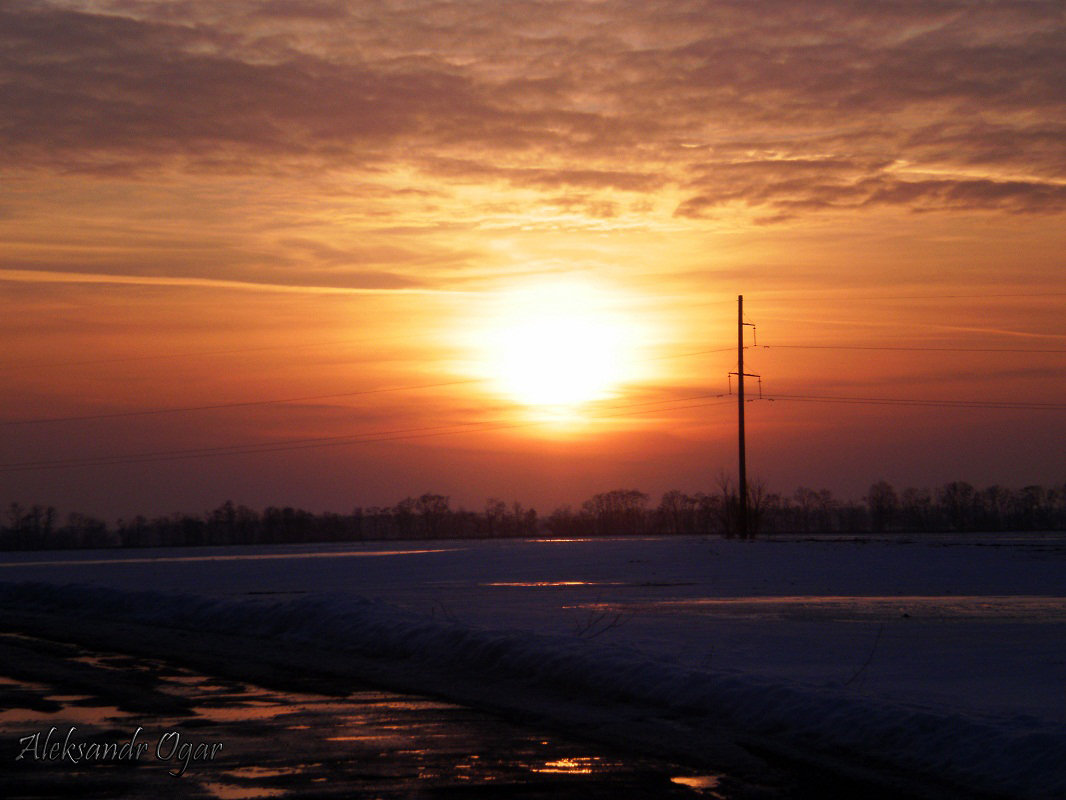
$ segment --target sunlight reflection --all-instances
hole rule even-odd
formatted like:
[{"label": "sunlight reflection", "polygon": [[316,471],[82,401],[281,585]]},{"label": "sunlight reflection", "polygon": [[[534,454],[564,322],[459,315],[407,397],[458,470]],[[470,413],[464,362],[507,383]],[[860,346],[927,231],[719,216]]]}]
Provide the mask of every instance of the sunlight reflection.
[{"label": "sunlight reflection", "polygon": [[37,723],[50,725],[54,720],[80,725],[100,725],[114,720],[131,718],[136,715],[121,710],[115,706],[82,706],[73,704],[88,699],[82,696],[53,696],[44,698],[48,701],[59,703],[62,707],[52,712],[21,708],[11,708],[0,711],[0,725],[15,723],[22,725]]},{"label": "sunlight reflection", "polygon": [[597,769],[605,769],[613,765],[604,763],[600,757],[568,757],[546,762],[542,767],[532,768],[532,772],[552,774],[591,774]]},{"label": "sunlight reflection", "polygon": [[221,800],[251,800],[255,798],[267,798],[284,796],[287,792],[281,789],[274,789],[262,787],[247,787],[217,782],[204,782],[200,785],[213,795]]},{"label": "sunlight reflection", "polygon": [[107,559],[73,559],[19,562],[0,562],[0,567],[75,566],[121,564],[154,564],[180,562],[258,561],[265,560],[292,560],[367,557],[378,557],[453,552],[461,548],[436,548],[431,549],[356,551],[328,552],[286,553],[220,554],[185,556],[111,558]]},{"label": "sunlight reflection", "polygon": [[720,783],[720,777],[709,775],[700,775],[698,776],[676,776],[670,778],[671,782],[680,785],[690,788],[701,794],[716,798],[721,798],[720,794],[713,791]]},{"label": "sunlight reflection", "polygon": [[588,586],[617,586],[626,585],[622,582],[612,581],[530,581],[526,582],[491,582],[478,584],[487,587],[565,587]]},{"label": "sunlight reflection", "polygon": [[671,782],[697,789],[709,789],[717,787],[721,780],[715,776],[678,776],[671,778]]},{"label": "sunlight reflection", "polygon": [[240,779],[256,779],[287,776],[302,773],[303,767],[274,767],[246,766],[228,770],[224,774],[228,776]]}]

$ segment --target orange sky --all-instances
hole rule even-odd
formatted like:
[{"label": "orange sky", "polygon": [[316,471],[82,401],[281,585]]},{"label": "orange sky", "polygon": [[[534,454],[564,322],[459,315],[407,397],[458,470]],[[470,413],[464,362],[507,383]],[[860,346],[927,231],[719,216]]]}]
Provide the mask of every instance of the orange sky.
[{"label": "orange sky", "polygon": [[[0,498],[114,515],[207,509],[227,500],[344,511],[434,490],[476,509],[490,496],[518,499],[543,511],[613,488],[706,490],[735,465],[735,405],[722,397],[735,362],[737,294],[758,332],[745,361],[772,400],[748,405],[750,472],[781,492],[814,485],[857,499],[874,480],[926,487],[957,479],[1014,486],[1066,480],[1066,314],[1066,15],[1060,3],[535,2],[222,2],[218,0],[0,2]],[[813,397],[938,401],[948,406],[813,401]]]}]

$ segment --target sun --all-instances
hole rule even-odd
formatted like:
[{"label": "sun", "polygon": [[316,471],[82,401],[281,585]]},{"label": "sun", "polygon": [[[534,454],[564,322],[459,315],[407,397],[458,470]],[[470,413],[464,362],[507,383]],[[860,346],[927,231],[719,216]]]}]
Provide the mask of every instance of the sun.
[{"label": "sun", "polygon": [[572,312],[545,309],[529,313],[524,320],[516,321],[500,330],[493,348],[496,357],[493,371],[506,394],[519,403],[535,406],[575,406],[606,397],[620,381],[621,342],[617,331],[606,328],[595,321]]},{"label": "sun", "polygon": [[637,327],[624,311],[621,295],[585,282],[566,281],[523,286],[503,292],[496,297],[486,327],[481,333],[485,374],[501,393],[517,404],[540,409],[571,410],[591,402],[611,397],[636,374],[634,355],[638,347]]}]

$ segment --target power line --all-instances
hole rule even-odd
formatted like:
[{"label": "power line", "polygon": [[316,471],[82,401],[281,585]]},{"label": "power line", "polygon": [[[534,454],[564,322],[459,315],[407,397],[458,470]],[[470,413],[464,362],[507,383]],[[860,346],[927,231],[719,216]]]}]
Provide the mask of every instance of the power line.
[{"label": "power line", "polygon": [[1015,401],[947,400],[938,399],[882,398],[824,395],[769,394],[764,397],[769,400],[778,400],[808,402],[822,402],[852,404],[917,406],[928,406],[954,408],[1061,411],[1066,410],[1066,403],[1054,403]]},{"label": "power line", "polygon": [[1066,349],[1006,348],[976,348],[954,347],[910,346],[872,346],[850,345],[787,345],[763,345],[761,349],[810,349],[833,350],[881,351],[928,352],[956,352],[995,353],[1062,354],[1066,353]]},{"label": "power line", "polygon": [[284,344],[206,351],[192,351],[173,353],[161,353],[137,356],[126,356],[76,361],[16,364],[0,364],[0,372],[5,371],[100,365],[105,364],[201,357],[208,356],[241,354],[282,350],[304,349],[345,345],[377,344],[383,342],[396,342],[419,338],[411,334],[395,336]]},{"label": "power line", "polygon": [[672,354],[653,357],[645,360],[649,361],[673,359],[725,352],[732,352],[736,349],[732,347],[717,348],[695,351],[677,354]]},{"label": "power line", "polygon": [[[418,438],[422,436],[494,430],[496,423],[455,423],[447,425],[427,426],[366,433],[291,439],[270,442],[228,445],[165,451],[150,451],[123,455],[90,457],[81,459],[60,459],[0,464],[0,472],[53,467],[103,465],[115,463],[138,463],[143,460],[160,460],[227,455],[239,455],[309,447],[411,438]],[[704,398],[720,398],[725,395],[704,394],[690,397],[608,406],[604,410],[626,409],[658,403],[675,403]],[[718,403],[697,403],[692,405],[645,409],[627,413],[638,414],[670,411],[714,405]],[[508,423],[502,427],[524,427],[547,424],[544,420],[520,423]],[[592,414],[588,415],[598,418],[627,415],[623,412],[619,414]],[[483,426],[474,429],[469,426]]]},{"label": "power line", "polygon": [[[172,450],[159,450],[121,455],[16,462],[0,465],[0,472],[142,463],[154,461],[279,452],[283,451],[502,430],[543,425],[551,421],[531,421],[518,423],[474,422],[427,426],[334,436],[288,439],[279,441]],[[410,391],[485,382],[488,378],[459,380],[306,396],[93,414],[5,421],[0,424],[21,425],[119,418],[302,402],[402,391]],[[878,405],[927,406],[970,409],[1066,410],[1066,404],[1056,403],[866,397],[822,395],[777,394],[766,396],[770,400]],[[643,401],[601,408],[585,415],[594,418],[671,412],[694,408],[718,405],[724,394],[701,394],[694,396]],[[982,348],[797,344],[764,346],[785,349],[868,350],[998,353],[1065,353],[1066,349],[1010,348]],[[682,358],[732,351],[731,346],[653,357],[646,360]],[[233,353],[280,349],[274,346],[217,352]],[[121,360],[139,360],[169,356],[147,356]],[[112,360],[99,360],[73,363],[105,363]],[[190,356],[205,353],[171,354]],[[713,401],[692,403],[695,399]]]},{"label": "power line", "polygon": [[460,427],[464,422],[450,425],[426,426],[360,434],[353,434],[280,440],[275,442],[250,443],[175,450],[150,451],[121,455],[20,462],[0,465],[0,472],[83,466],[93,466],[219,456],[226,455],[242,455],[311,447],[321,447],[365,441],[375,441],[375,437],[390,437],[397,433],[402,438],[407,434],[417,436],[424,432],[432,432]]},{"label": "power line", "polygon": [[[924,294],[894,295],[872,294],[853,289],[846,289],[848,302],[915,301],[928,301],[962,299],[990,300],[1001,299],[1039,299],[1055,297],[1066,297],[1066,292],[1053,291],[1043,292],[997,292],[962,294]],[[785,296],[791,298],[810,296],[824,298],[825,294],[824,290],[771,290],[759,293],[760,296]]]},{"label": "power line", "polygon": [[923,300],[956,299],[1021,299],[1055,297],[1066,297],[1066,292],[1034,292],[1032,293],[995,293],[973,294],[944,294],[938,295],[928,294],[924,295],[868,296],[849,294],[849,302],[856,300],[872,301]]},{"label": "power line", "polygon": [[[336,436],[283,440],[279,442],[270,442],[164,451],[151,451],[122,455],[20,462],[0,464],[0,473],[52,469],[130,464],[236,455],[248,455],[360,444],[384,441],[397,441],[467,433],[480,433],[553,424],[552,419],[514,423],[461,423]],[[663,412],[718,405],[733,402],[716,400],[715,401],[672,407],[622,411],[614,414],[588,414],[594,418],[605,418]],[[700,397],[720,398],[724,395],[701,395],[694,398],[680,398],[609,407],[605,410],[626,409],[651,403],[683,402]]]},{"label": "power line", "polygon": [[[637,415],[646,413],[669,412],[697,408],[730,404],[731,405],[733,401],[731,399],[720,402],[704,402],[678,406],[670,406],[659,408],[651,408],[647,409],[626,411],[616,414],[589,414],[595,418],[608,418],[620,416],[626,416]],[[726,397],[726,394],[717,394],[715,395],[706,395],[702,396],[716,399]],[[656,401],[661,403],[672,402],[683,402],[683,399],[676,399],[668,401]],[[646,405],[642,403],[633,405]]]},{"label": "power line", "polygon": [[[402,391],[409,391],[488,382],[490,378],[475,378],[414,385],[400,386],[358,391],[261,400],[238,401],[190,406],[170,407],[54,417],[29,418],[16,420],[0,420],[0,425],[32,425],[65,422],[98,420],[192,412],[315,401]],[[720,348],[660,356],[646,359],[646,361],[690,357],[733,350],[731,348]]]},{"label": "power line", "polygon": [[[0,372],[20,370],[60,368],[174,359],[204,357],[220,355],[237,355],[249,353],[350,345],[377,344],[383,342],[398,342],[420,338],[416,335],[401,335],[397,336],[363,339],[353,339],[259,346],[255,347],[200,351],[192,351],[133,356],[125,356],[74,361],[14,364],[0,364]],[[721,348],[674,355],[660,356],[650,360],[677,358],[727,351],[733,348]]]},{"label": "power line", "polygon": [[[12,364],[0,364],[0,372],[16,370],[57,368],[184,358],[272,351],[359,344],[371,344],[386,341],[401,341],[418,338],[415,334],[388,337],[376,337],[368,339],[353,339],[300,343],[290,343],[243,348],[201,351],[192,351],[134,356],[128,356],[60,362]],[[944,294],[904,295],[896,296],[849,294],[849,302],[862,301],[868,302],[955,299],[994,299],[1066,297],[1066,292],[1026,293]],[[684,355],[696,355],[732,350],[732,348],[722,348],[714,350],[706,350]],[[661,358],[671,358],[684,356],[664,356]],[[1012,351],[1003,352],[1030,352],[1024,350]],[[1032,351],[1037,352],[1063,352],[1059,351]],[[798,293],[790,292],[792,296]]]},{"label": "power line", "polygon": [[[316,395],[198,405],[55,417],[45,417],[14,420],[0,420],[0,425],[29,425],[78,421],[86,421],[214,410],[293,403],[435,388],[486,382],[491,379],[466,379],[460,380]],[[992,348],[822,345],[762,345],[761,349],[817,349],[822,350],[963,352],[986,353],[1028,353],[1065,354],[1066,349]],[[646,360],[660,360],[690,357],[731,351],[735,348],[727,347],[660,356]]]},{"label": "power line", "polygon": [[195,406],[176,407],[60,417],[34,418],[19,420],[0,420],[0,425],[22,425],[120,418],[245,407],[280,404],[366,395],[444,387],[482,382],[487,379],[467,379],[452,381],[364,390],[349,392],[276,399],[223,403]]}]

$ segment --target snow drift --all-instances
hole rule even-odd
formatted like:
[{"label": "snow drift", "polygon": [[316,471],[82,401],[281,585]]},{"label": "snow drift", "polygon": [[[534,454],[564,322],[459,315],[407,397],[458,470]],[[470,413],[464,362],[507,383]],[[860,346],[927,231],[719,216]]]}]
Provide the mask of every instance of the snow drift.
[{"label": "snow drift", "polygon": [[536,697],[553,694],[575,703],[574,697],[607,704],[636,705],[698,725],[714,726],[724,721],[748,734],[790,741],[839,755],[874,756],[878,761],[1029,799],[1066,797],[1066,726],[1025,716],[978,715],[856,696],[838,688],[769,681],[732,671],[696,669],[621,645],[571,636],[538,634],[525,630],[494,630],[441,620],[349,594],[314,594],[290,599],[226,598],[69,585],[0,583],[0,603],[5,607],[150,625],[285,640],[396,662],[434,674],[461,674]]}]

